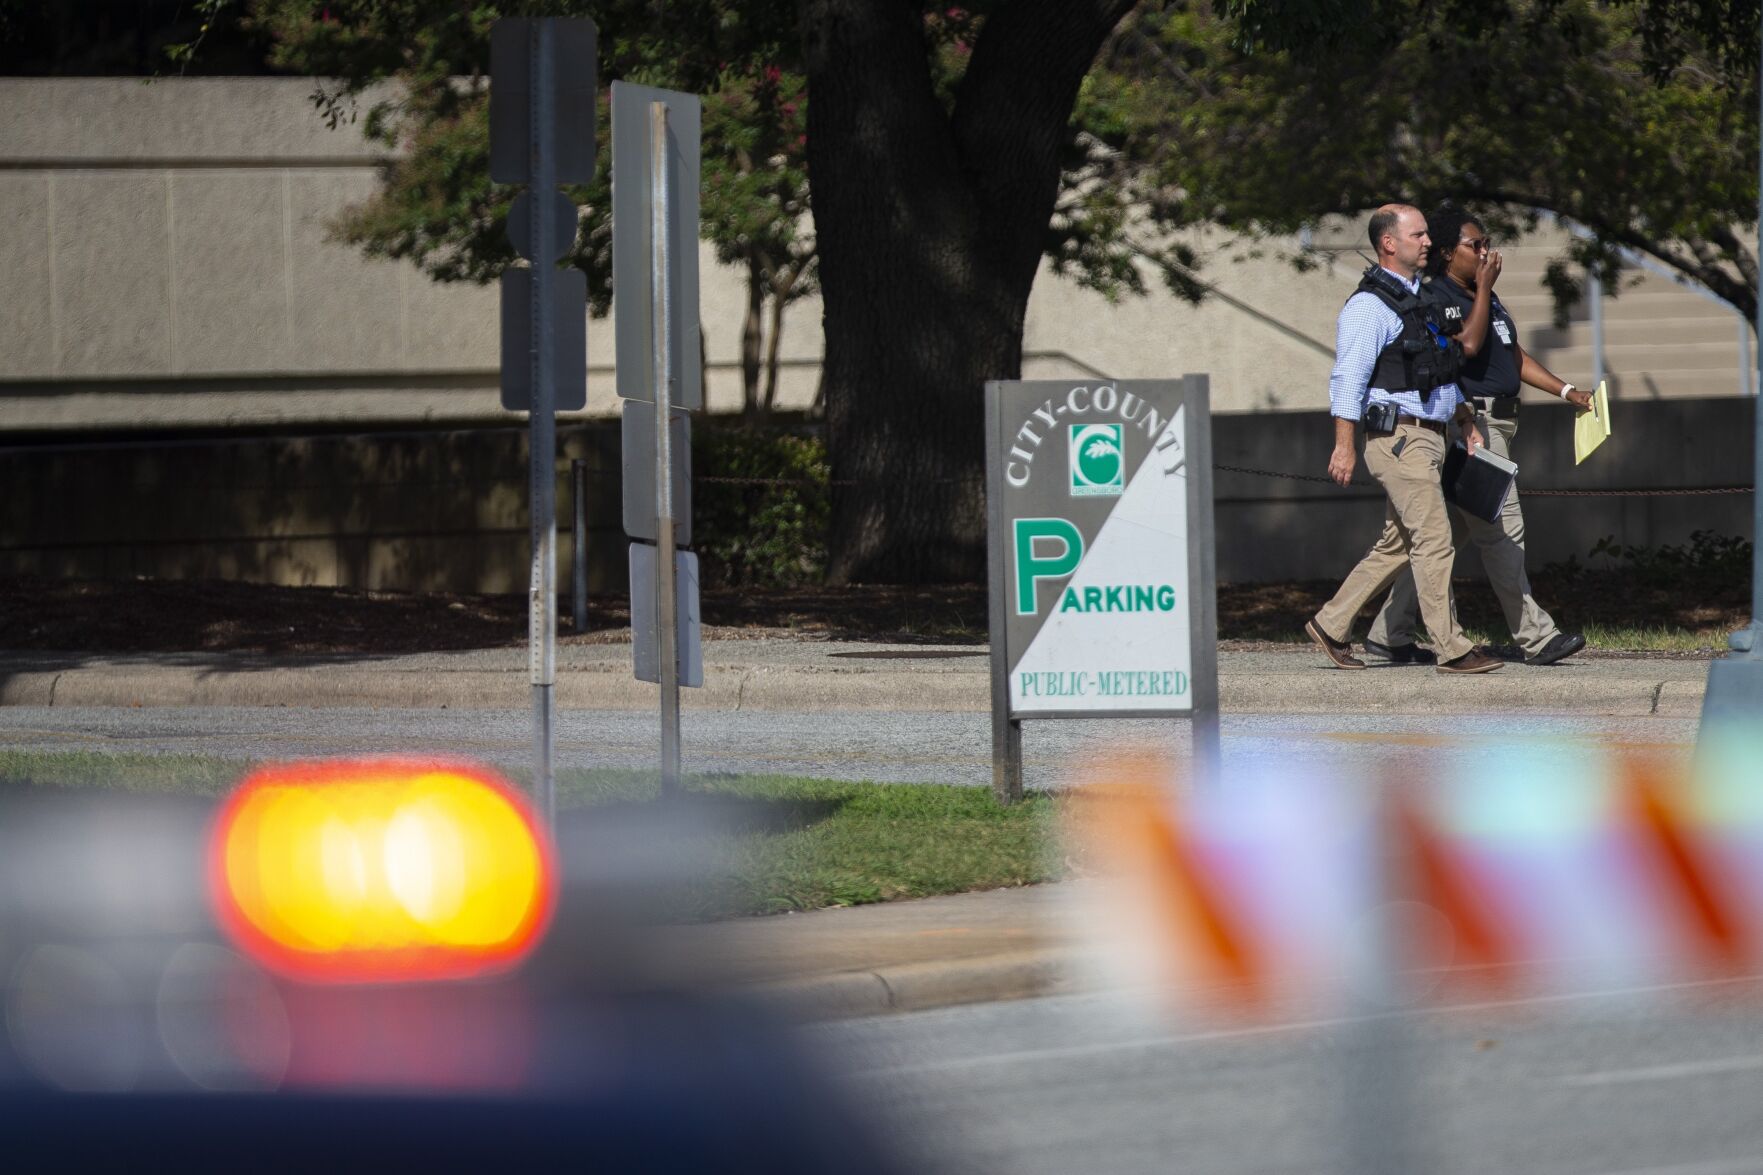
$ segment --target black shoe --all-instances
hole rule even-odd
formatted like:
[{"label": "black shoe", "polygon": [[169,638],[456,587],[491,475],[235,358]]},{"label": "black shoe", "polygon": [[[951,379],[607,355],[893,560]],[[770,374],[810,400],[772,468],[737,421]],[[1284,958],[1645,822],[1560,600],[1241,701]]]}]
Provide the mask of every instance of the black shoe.
[{"label": "black shoe", "polygon": [[1325,653],[1337,668],[1349,670],[1361,670],[1366,668],[1365,663],[1351,655],[1351,646],[1349,642],[1336,640],[1325,633],[1313,618],[1305,624],[1305,632]]},{"label": "black shoe", "polygon": [[1524,658],[1526,664],[1540,666],[1552,665],[1580,651],[1585,647],[1586,641],[1582,635],[1559,633],[1537,653]]},{"label": "black shoe", "polygon": [[1366,639],[1363,643],[1366,653],[1394,664],[1435,664],[1437,660],[1436,654],[1430,650],[1424,649],[1412,642],[1401,645],[1388,646]]}]

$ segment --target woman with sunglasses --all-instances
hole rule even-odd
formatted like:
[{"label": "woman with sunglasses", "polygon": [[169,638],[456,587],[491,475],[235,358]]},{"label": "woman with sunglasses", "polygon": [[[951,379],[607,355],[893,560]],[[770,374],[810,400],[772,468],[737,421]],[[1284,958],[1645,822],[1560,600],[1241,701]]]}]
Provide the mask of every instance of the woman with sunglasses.
[{"label": "woman with sunglasses", "polygon": [[[1520,383],[1560,396],[1582,411],[1590,407],[1591,395],[1558,378],[1520,346],[1514,321],[1496,295],[1492,296],[1490,312],[1479,338],[1460,337],[1465,359],[1457,380],[1475,414],[1475,427],[1492,452],[1511,460],[1511,446],[1517,431]],[[1479,549],[1488,577],[1527,665],[1552,665],[1584,648],[1582,635],[1564,633],[1533,597],[1525,566],[1524,523],[1515,482],[1496,524],[1456,510]],[[1501,258],[1480,221],[1448,204],[1427,218],[1434,247],[1427,261],[1427,291],[1444,306],[1446,318],[1468,321],[1481,281],[1491,286],[1501,272]],[[1396,663],[1431,663],[1435,657],[1415,644],[1417,597],[1411,575],[1405,573],[1396,580],[1364,643],[1368,653]]]}]

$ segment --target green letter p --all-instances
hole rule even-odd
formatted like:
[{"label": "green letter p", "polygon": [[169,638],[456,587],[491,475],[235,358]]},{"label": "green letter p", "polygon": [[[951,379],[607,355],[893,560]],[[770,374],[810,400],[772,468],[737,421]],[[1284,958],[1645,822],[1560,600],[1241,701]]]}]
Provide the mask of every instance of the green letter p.
[{"label": "green letter p", "polygon": [[[1014,520],[1014,543],[1018,615],[1035,615],[1038,581],[1043,579],[1068,577],[1080,564],[1084,547],[1081,533],[1075,525],[1065,519],[1051,518],[1022,518]],[[1042,554],[1035,549],[1038,541],[1043,551],[1057,542],[1059,548],[1056,554]]]}]

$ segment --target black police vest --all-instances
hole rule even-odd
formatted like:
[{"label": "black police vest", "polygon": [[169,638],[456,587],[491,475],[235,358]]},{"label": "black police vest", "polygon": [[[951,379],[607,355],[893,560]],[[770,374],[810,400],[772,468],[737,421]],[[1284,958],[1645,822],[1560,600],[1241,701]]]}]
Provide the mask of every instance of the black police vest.
[{"label": "black police vest", "polygon": [[1371,293],[1402,318],[1402,333],[1379,352],[1367,386],[1391,391],[1416,390],[1424,397],[1436,388],[1455,381],[1463,359],[1461,346],[1449,336],[1462,328],[1460,320],[1452,330],[1442,307],[1433,297],[1410,292],[1402,282],[1377,265],[1367,269],[1354,293]]},{"label": "black police vest", "polygon": [[[1517,356],[1517,335],[1514,321],[1496,296],[1492,296],[1487,332],[1475,356],[1464,358],[1457,380],[1464,396],[1474,398],[1495,398],[1517,396],[1520,390],[1520,367]],[[1447,275],[1430,280],[1425,288],[1444,306],[1455,309],[1465,321],[1473,306],[1474,296]]]}]

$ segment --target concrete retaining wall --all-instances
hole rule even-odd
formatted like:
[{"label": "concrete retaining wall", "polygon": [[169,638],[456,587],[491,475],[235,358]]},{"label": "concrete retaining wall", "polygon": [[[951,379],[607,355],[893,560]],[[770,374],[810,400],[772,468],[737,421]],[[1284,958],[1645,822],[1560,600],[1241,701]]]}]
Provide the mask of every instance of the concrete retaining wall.
[{"label": "concrete retaining wall", "polygon": [[[386,153],[350,123],[328,130],[309,99],[319,82],[303,78],[0,79],[0,202],[0,421],[0,432],[209,428],[392,427],[449,422],[470,426],[519,420],[499,407],[498,295],[494,287],[434,282],[410,263],[373,259],[333,237],[338,216],[375,193]],[[711,410],[739,410],[744,283],[700,248]],[[818,384],[818,310],[805,305],[786,316],[804,327],[785,331],[780,396],[783,408],[806,408]],[[612,320],[588,319],[590,408],[576,419],[614,414]]]},{"label": "concrete retaining wall", "polygon": [[[1613,411],[1614,434],[1582,467],[1573,464],[1572,413],[1557,401],[1524,405],[1513,455],[1520,468],[1520,489],[1577,490],[1690,488],[1751,485],[1754,401],[1732,398],[1625,401]],[[1377,537],[1385,501],[1375,484],[1343,490],[1331,485],[1220,471],[1215,482],[1219,577],[1228,583],[1342,577]],[[1697,529],[1751,537],[1752,495],[1742,494],[1585,497],[1523,496],[1530,566],[1585,556],[1600,537],[1614,534],[1624,544],[1647,546],[1683,542]],[[1214,424],[1215,461],[1220,464],[1324,477],[1332,440],[1332,422],[1324,412],[1221,415]],[[1470,548],[1459,558],[1459,573],[1479,574],[1479,559]]]},{"label": "concrete retaining wall", "polygon": [[[393,435],[185,441],[165,444],[48,446],[0,454],[0,571],[51,576],[209,578],[301,585],[345,585],[377,589],[519,592],[527,587],[529,548],[525,432],[506,429]],[[591,470],[588,525],[593,591],[623,589],[625,546],[617,496],[619,435],[614,422],[560,429],[559,487],[559,567],[565,583],[570,563],[570,464],[580,456]]]},{"label": "concrete retaining wall", "polygon": [[[0,570],[58,576],[208,578],[418,590],[521,592],[528,578],[525,432],[503,429],[368,436],[196,440],[173,443],[54,445],[0,451]],[[1559,407],[1528,407],[1515,446],[1523,486],[1535,489],[1686,488],[1750,483],[1752,401],[1729,399],[1639,401],[1623,405],[1613,438],[1582,468],[1572,467],[1570,413]],[[1216,480],[1219,576],[1228,583],[1340,577],[1375,538],[1384,503],[1375,486],[1342,490],[1329,484],[1221,470]],[[1531,565],[1585,555],[1598,538],[1613,533],[1625,544],[1681,543],[1695,530],[1750,536],[1751,496],[1525,497]],[[618,434],[613,421],[591,421],[563,428],[559,472],[560,532],[569,530],[569,460],[588,460],[590,585],[594,591],[623,589],[626,550],[620,523]],[[1222,414],[1213,423],[1218,464],[1320,477],[1332,442],[1330,419],[1322,412]],[[560,542],[560,570],[569,566],[568,534]],[[1476,556],[1468,553],[1461,569],[1472,573]]]}]

